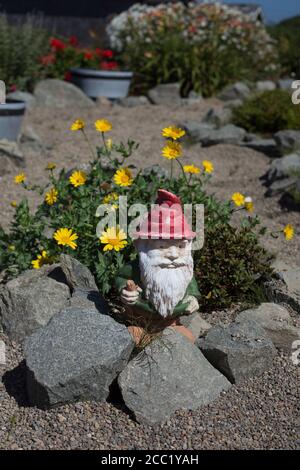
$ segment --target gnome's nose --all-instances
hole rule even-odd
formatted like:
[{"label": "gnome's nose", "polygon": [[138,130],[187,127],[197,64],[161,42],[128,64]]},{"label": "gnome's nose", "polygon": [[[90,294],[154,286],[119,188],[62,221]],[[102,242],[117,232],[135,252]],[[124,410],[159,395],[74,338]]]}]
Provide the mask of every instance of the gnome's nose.
[{"label": "gnome's nose", "polygon": [[174,247],[170,249],[167,256],[168,256],[168,258],[172,261],[174,261],[178,256],[177,251],[175,247]]}]

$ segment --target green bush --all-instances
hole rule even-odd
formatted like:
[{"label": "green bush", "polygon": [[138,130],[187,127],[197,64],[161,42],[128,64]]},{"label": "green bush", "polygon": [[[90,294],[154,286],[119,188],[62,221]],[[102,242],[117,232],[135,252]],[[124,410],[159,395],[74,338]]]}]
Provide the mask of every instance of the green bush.
[{"label": "green bush", "polygon": [[136,74],[136,90],[140,93],[160,83],[180,82],[182,86],[182,94],[187,95],[191,88],[205,96],[211,96],[231,82],[239,80],[254,80],[260,77],[269,77],[276,72],[277,57],[272,42],[263,25],[250,21],[248,17],[225,5],[215,4],[187,5],[180,3],[162,4],[155,7],[137,4],[113,19],[107,29],[112,48],[119,52],[121,58]]},{"label": "green bush", "polygon": [[279,58],[283,75],[290,75],[294,74],[295,77],[300,77],[300,46],[299,48],[300,40],[300,15],[283,21],[277,25],[270,27],[269,32],[277,42],[278,46]]},{"label": "green bush", "polygon": [[[113,224],[107,220],[107,227],[97,236],[96,228],[99,221],[96,210],[100,204],[107,204],[107,215],[118,216],[121,208],[118,196],[127,196],[129,208],[133,203],[141,203],[148,206],[155,201],[158,188],[167,189],[180,197],[183,204],[204,204],[205,240],[204,247],[195,253],[195,273],[201,292],[200,307],[207,310],[229,305],[233,302],[257,299],[261,282],[271,274],[271,256],[260,246],[260,238],[267,230],[260,226],[259,217],[246,213],[253,210],[253,203],[239,193],[234,193],[231,200],[222,202],[207,192],[206,187],[212,176],[213,166],[210,161],[203,161],[200,169],[194,165],[182,165],[182,146],[177,140],[185,134],[181,129],[168,128],[163,134],[168,137],[162,152],[164,156],[171,159],[171,177],[160,176],[153,171],[146,175],[136,170],[135,177],[128,165],[129,159],[138,145],[130,140],[126,145],[113,143],[104,137],[111,127],[110,122],[101,120],[95,123],[98,131],[102,132],[103,144],[97,148],[96,156],[90,145],[93,156],[89,171],[74,170],[68,173],[63,169],[58,175],[54,164],[49,163],[45,169],[48,173],[48,182],[44,185],[31,185],[23,172],[15,177],[15,183],[23,186],[24,190],[38,192],[41,201],[36,210],[31,213],[26,197],[18,204],[13,204],[16,208],[10,231],[6,233],[0,226],[0,279],[4,282],[29,268],[39,268],[45,264],[57,262],[61,253],[71,254],[88,267],[94,275],[101,293],[111,297],[115,295],[113,288],[115,277],[122,266],[138,256],[131,240],[117,228],[114,233],[110,232]],[[231,222],[233,213],[238,210],[246,211],[239,227],[233,226]],[[78,120],[71,126],[73,131],[81,132],[87,140],[84,121]],[[294,232],[292,226],[287,226],[284,233],[287,239],[291,239]],[[172,176],[174,162],[180,167],[180,174],[176,177]],[[133,219],[128,215],[129,222]]]},{"label": "green bush", "polygon": [[274,90],[261,93],[247,99],[239,108],[234,109],[233,120],[235,124],[244,128],[250,132],[255,132],[269,134],[285,129],[300,129],[300,107],[293,104],[289,92],[282,90]]},{"label": "green bush", "polygon": [[23,24],[15,25],[11,25],[8,20],[5,14],[0,14],[0,78],[5,81],[8,91],[11,86],[16,86],[18,89],[31,91],[36,81],[43,77],[43,68],[40,58],[49,51],[49,35],[42,27],[42,19],[28,16]]}]

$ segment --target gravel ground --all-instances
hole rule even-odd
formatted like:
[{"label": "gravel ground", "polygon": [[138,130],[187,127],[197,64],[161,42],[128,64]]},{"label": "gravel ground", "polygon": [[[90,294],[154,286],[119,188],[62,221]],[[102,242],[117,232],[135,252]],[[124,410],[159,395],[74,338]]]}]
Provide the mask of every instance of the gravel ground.
[{"label": "gravel ground", "polygon": [[[0,449],[213,449],[299,449],[299,368],[293,365],[289,357],[280,354],[275,360],[274,367],[258,378],[254,378],[232,388],[212,404],[195,412],[179,412],[164,425],[152,428],[136,424],[125,411],[117,396],[111,396],[111,403],[80,403],[45,412],[26,406],[26,397],[24,393],[24,369],[22,352],[19,346],[0,334],[7,347],[7,365],[0,370]],[[33,183],[46,181],[45,165],[50,161],[57,163],[58,167],[73,167],[90,159],[88,148],[79,134],[71,133],[68,129],[73,120],[80,117],[90,123],[89,136],[95,144],[98,136],[93,130],[93,120],[104,117],[112,121],[114,127],[110,136],[115,141],[131,138],[140,142],[140,147],[131,163],[144,167],[156,163],[168,166],[159,154],[163,141],[159,133],[163,126],[185,119],[198,119],[211,104],[219,104],[213,100],[208,100],[200,104],[186,108],[176,107],[171,108],[148,106],[130,109],[100,105],[89,111],[36,109],[27,113],[25,124],[33,127],[44,143],[52,148],[43,153],[36,150],[27,150],[26,155],[28,180]],[[256,210],[268,228],[275,231],[291,222],[300,233],[300,221],[299,212],[293,212],[281,207],[276,198],[266,199],[260,177],[267,171],[270,160],[265,156],[249,149],[220,145],[205,150],[196,145],[188,148],[186,161],[198,164],[204,159],[211,160],[215,167],[215,174],[209,189],[219,197],[229,198],[233,192],[240,191],[253,197]],[[13,213],[9,201],[22,199],[25,190],[12,184],[13,174],[0,178],[0,224],[7,228]],[[291,264],[300,265],[300,241],[298,236],[291,242],[287,244],[281,236],[277,239],[267,237],[263,242],[270,250],[279,253],[279,258]],[[214,324],[235,316],[235,309],[231,312],[214,312],[208,320]],[[28,193],[32,207],[38,200],[34,194]]]}]

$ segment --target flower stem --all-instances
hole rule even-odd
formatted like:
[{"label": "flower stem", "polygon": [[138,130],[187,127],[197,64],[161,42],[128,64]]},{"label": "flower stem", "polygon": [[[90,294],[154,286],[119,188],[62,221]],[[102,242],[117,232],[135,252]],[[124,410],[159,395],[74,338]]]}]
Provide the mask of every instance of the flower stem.
[{"label": "flower stem", "polygon": [[94,159],[96,158],[92,147],[90,142],[84,130],[85,129],[81,129],[82,133],[83,134],[86,141],[88,145],[92,155],[93,160]]},{"label": "flower stem", "polygon": [[189,182],[188,181],[185,173],[183,167],[182,162],[181,164],[180,160],[176,159],[176,160],[178,163],[182,171],[185,181],[187,185],[188,186],[189,186]]}]

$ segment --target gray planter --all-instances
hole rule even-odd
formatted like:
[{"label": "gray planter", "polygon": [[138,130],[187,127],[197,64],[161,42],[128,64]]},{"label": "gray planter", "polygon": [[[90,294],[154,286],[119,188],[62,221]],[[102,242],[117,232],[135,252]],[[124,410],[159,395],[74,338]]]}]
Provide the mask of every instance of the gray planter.
[{"label": "gray planter", "polygon": [[26,108],[26,103],[22,101],[12,100],[8,99],[6,103],[0,105],[0,139],[6,139],[10,141],[17,141],[20,132],[22,121]]},{"label": "gray planter", "polygon": [[111,99],[118,99],[126,97],[128,93],[133,73],[128,71],[104,71],[91,69],[77,68],[70,69],[72,76],[72,82],[80,88],[91,98],[104,97]]}]

